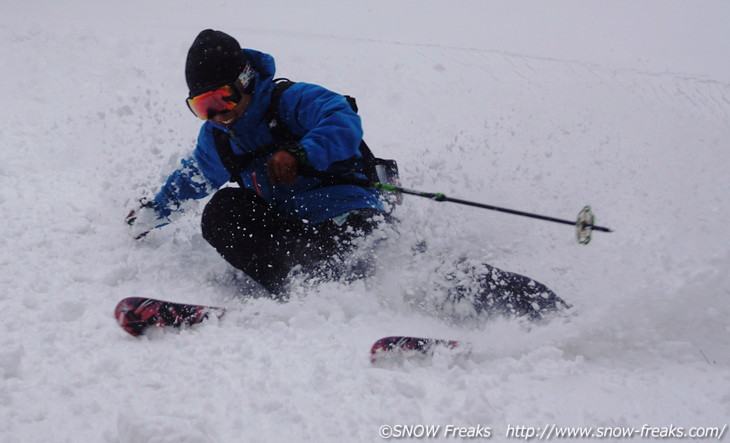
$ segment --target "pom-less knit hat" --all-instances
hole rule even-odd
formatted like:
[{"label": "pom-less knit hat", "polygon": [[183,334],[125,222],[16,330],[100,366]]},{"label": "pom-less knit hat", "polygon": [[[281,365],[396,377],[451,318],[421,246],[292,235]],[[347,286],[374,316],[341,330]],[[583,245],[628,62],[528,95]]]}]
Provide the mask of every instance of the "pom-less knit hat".
[{"label": "pom-less knit hat", "polygon": [[206,29],[198,35],[189,50],[187,58],[185,71],[187,83],[191,97],[198,95],[228,83],[233,83],[245,67],[247,62],[239,43],[232,37],[224,32]]}]

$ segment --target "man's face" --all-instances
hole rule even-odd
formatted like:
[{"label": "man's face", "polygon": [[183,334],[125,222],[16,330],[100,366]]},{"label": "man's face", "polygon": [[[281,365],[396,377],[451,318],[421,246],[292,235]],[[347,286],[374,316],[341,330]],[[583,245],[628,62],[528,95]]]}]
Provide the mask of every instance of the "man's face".
[{"label": "man's face", "polygon": [[213,122],[227,127],[231,125],[243,115],[247,109],[251,100],[252,95],[242,95],[241,100],[232,109],[225,111],[215,113],[209,120]]},{"label": "man's face", "polygon": [[187,99],[188,108],[198,117],[204,120],[208,120],[224,126],[230,126],[244,114],[248,107],[252,98],[254,73],[253,69],[247,66],[234,82]]}]

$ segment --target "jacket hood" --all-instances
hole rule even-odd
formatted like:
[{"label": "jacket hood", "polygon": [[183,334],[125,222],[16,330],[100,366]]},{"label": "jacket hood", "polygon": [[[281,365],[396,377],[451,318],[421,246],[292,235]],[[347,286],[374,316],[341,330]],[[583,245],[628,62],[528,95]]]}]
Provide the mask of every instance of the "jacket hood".
[{"label": "jacket hood", "polygon": [[276,68],[273,56],[262,52],[250,49],[242,49],[244,55],[257,73],[257,79],[273,79]]}]

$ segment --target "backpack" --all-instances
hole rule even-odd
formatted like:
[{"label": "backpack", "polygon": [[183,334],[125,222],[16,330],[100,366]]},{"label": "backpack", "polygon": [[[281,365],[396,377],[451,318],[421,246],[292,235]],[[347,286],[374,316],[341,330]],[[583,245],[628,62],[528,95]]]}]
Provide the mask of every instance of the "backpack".
[{"label": "backpack", "polygon": [[[254,151],[239,155],[234,154],[231,147],[229,133],[214,127],[213,134],[218,155],[226,169],[231,175],[230,181],[235,182],[244,187],[240,175],[250,162],[258,158],[264,157],[278,151],[286,142],[298,141],[301,137],[292,133],[280,119],[279,106],[282,94],[296,82],[286,79],[274,79],[275,85],[272,92],[270,105],[265,115],[266,122],[275,141],[273,145],[262,147]],[[366,176],[370,186],[373,182],[386,183],[399,186],[397,161],[375,157],[363,139],[359,147],[363,162],[363,172]],[[352,109],[357,113],[358,109],[356,101],[353,97],[345,95],[345,98]],[[398,193],[391,202],[397,204],[402,203]],[[336,177],[329,181],[337,182]]]}]

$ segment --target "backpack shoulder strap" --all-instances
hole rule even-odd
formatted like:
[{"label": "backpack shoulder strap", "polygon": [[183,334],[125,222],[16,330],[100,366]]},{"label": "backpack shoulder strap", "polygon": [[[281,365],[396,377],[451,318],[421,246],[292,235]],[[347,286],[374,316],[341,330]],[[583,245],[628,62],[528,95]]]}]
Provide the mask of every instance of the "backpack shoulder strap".
[{"label": "backpack shoulder strap", "polygon": [[294,141],[300,139],[287,129],[285,124],[281,121],[279,109],[281,97],[286,90],[296,83],[284,78],[274,79],[275,85],[271,94],[270,104],[265,116],[268,127],[276,143],[282,143],[288,141]]},{"label": "backpack shoulder strap", "polygon": [[224,166],[231,176],[229,181],[238,183],[241,188],[245,187],[241,175],[248,165],[253,161],[259,158],[265,157],[273,153],[278,149],[277,145],[263,146],[256,150],[240,155],[234,154],[231,144],[231,140],[229,134],[218,128],[213,128],[213,135],[217,152]]},{"label": "backpack shoulder strap", "polygon": [[237,157],[233,152],[230,142],[230,137],[226,132],[218,128],[213,128],[213,135],[217,152],[224,166],[231,176],[230,181],[238,183],[240,187],[244,187],[242,180],[240,175],[243,169],[241,163]]}]

